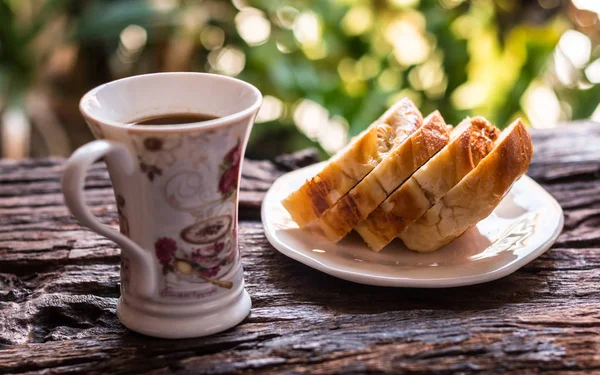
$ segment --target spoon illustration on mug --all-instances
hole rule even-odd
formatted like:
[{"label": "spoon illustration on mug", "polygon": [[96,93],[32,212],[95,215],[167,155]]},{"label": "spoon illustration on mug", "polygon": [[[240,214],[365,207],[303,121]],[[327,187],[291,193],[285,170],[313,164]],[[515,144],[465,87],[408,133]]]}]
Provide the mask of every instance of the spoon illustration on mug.
[{"label": "spoon illustration on mug", "polygon": [[201,270],[198,268],[202,268],[200,266],[189,261],[184,259],[175,259],[175,269],[183,275],[189,275],[194,274],[198,277],[214,285],[224,288],[231,289],[234,283],[213,278],[203,275]]}]

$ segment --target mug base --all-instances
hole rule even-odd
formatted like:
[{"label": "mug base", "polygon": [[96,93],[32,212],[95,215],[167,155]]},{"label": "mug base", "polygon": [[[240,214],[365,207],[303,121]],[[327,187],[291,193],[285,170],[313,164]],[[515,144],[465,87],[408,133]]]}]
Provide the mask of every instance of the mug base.
[{"label": "mug base", "polygon": [[247,317],[251,308],[251,300],[249,295],[244,288],[240,297],[230,304],[208,314],[196,316],[160,316],[147,314],[143,311],[133,308],[120,297],[117,306],[117,315],[122,324],[133,331],[149,336],[170,339],[177,339],[201,337],[210,335],[224,331],[237,325]]}]

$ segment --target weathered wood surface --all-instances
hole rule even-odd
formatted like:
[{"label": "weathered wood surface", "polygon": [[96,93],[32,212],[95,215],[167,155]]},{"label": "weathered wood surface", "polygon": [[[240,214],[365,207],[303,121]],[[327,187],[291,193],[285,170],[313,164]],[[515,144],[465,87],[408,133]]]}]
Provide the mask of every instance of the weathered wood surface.
[{"label": "weathered wood surface", "polygon": [[[469,287],[432,290],[379,288],[354,284],[325,275],[279,254],[266,242],[259,220],[260,199],[275,177],[287,169],[314,161],[314,154],[279,159],[278,163],[245,162],[243,180],[241,238],[247,286],[254,302],[251,314],[240,326],[209,338],[169,341],[140,336],[122,327],[114,314],[119,291],[118,266],[119,251],[113,243],[79,226],[63,206],[59,185],[63,160],[0,161],[0,373],[62,372],[119,373],[441,373],[499,373],[513,371],[521,373],[600,372],[600,126],[593,124],[569,124],[560,132],[535,132],[536,155],[529,173],[559,201],[566,212],[565,229],[554,246],[542,256],[514,274],[492,283]],[[93,210],[105,223],[117,225],[116,207],[103,164],[96,164],[90,174],[87,194]]]}]

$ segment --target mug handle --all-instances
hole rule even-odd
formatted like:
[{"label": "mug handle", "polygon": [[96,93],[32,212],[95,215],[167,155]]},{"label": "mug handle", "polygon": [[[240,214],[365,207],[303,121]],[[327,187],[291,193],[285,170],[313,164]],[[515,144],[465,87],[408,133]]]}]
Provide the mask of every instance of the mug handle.
[{"label": "mug handle", "polygon": [[115,242],[122,250],[143,271],[131,272],[131,289],[137,294],[143,297],[152,297],[157,284],[155,267],[152,256],[130,239],[107,225],[101,223],[92,213],[85,203],[84,186],[86,171],[94,162],[103,157],[109,160],[113,159],[116,163],[111,163],[118,167],[125,175],[131,175],[136,169],[135,162],[125,146],[116,142],[105,140],[95,140],[77,149],[66,162],[66,167],[62,179],[62,189],[66,205],[79,222],[93,231]]}]

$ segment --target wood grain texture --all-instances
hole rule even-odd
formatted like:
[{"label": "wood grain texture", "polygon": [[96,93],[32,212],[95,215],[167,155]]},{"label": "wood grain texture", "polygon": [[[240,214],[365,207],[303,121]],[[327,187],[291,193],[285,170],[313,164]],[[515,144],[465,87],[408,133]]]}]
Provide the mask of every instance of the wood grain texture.
[{"label": "wood grain texture", "polygon": [[[600,126],[593,124],[568,124],[560,133],[547,131],[532,134],[536,151],[529,173],[559,201],[565,211],[565,229],[554,246],[542,256],[509,277],[479,286],[432,290],[382,288],[359,285],[330,277],[279,254],[266,242],[259,219],[260,200],[276,176],[316,160],[314,151],[279,158],[275,163],[247,161],[244,165],[240,231],[246,282],[254,303],[251,315],[237,328],[206,338],[171,341],[150,338],[130,332],[120,325],[114,313],[119,292],[119,251],[113,243],[79,226],[64,207],[58,184],[64,161],[57,159],[0,162],[0,373],[194,373],[198,374],[251,373],[374,373],[439,374],[600,372]],[[105,167],[98,163],[91,169],[87,184],[87,198],[95,213],[107,224],[117,226],[116,208]]]}]

